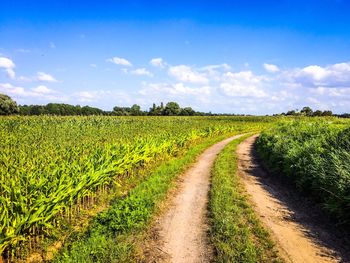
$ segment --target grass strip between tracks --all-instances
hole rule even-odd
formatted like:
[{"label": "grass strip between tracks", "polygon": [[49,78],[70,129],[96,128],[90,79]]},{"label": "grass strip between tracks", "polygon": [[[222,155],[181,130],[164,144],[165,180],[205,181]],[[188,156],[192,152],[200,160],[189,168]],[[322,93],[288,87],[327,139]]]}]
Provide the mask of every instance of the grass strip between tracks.
[{"label": "grass strip between tracks", "polygon": [[238,157],[236,151],[238,144],[251,135],[247,135],[235,140],[226,146],[223,151],[219,154],[212,169],[212,177],[209,206],[211,230],[210,231],[210,238],[214,247],[215,255],[215,262],[281,262],[277,255],[277,253],[267,231],[263,227],[253,210],[252,205],[249,200],[237,172]]}]

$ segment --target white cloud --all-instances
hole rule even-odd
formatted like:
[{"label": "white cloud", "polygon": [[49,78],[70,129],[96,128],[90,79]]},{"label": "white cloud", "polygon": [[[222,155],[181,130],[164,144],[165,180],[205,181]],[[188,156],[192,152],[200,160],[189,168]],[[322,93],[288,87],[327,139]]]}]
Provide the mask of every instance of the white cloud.
[{"label": "white cloud", "polygon": [[332,88],[322,87],[318,87],[310,90],[311,94],[315,95],[316,96],[322,96],[330,98],[345,98],[350,99],[350,88]]},{"label": "white cloud", "polygon": [[39,85],[38,87],[32,89],[32,91],[36,92],[34,93],[43,94],[50,94],[55,93],[55,91],[51,89],[50,89],[43,85]]},{"label": "white cloud", "polygon": [[168,72],[170,76],[174,77],[175,78],[180,81],[192,83],[203,84],[209,83],[207,77],[203,74],[198,72],[190,67],[186,65],[177,65],[179,66],[174,66],[170,67]]},{"label": "white cloud", "polygon": [[224,77],[224,81],[220,84],[220,88],[223,93],[228,96],[233,97],[249,97],[262,98],[267,96],[267,94],[261,87],[263,83],[264,79],[263,77],[256,76],[250,71],[243,71],[235,73],[229,72],[225,73]]},{"label": "white cloud", "polygon": [[24,76],[20,76],[20,78],[19,76],[17,80],[18,80],[22,82],[31,82],[34,80],[32,78]]},{"label": "white cloud", "polygon": [[52,50],[53,49],[57,47],[56,46],[55,43],[51,42],[50,41],[49,46]]},{"label": "white cloud", "polygon": [[[144,68],[139,68],[137,69],[129,72],[132,74],[135,75],[141,75],[146,76],[153,77],[153,74]],[[127,71],[126,72],[127,74]]]},{"label": "white cloud", "polygon": [[134,100],[130,99],[130,95],[126,92],[118,90],[84,90],[82,91],[76,92],[70,95],[71,98],[75,99],[79,102],[82,103],[91,103],[104,102],[108,101],[112,103],[114,107],[116,104],[121,105],[128,105],[135,102]]},{"label": "white cloud", "polygon": [[88,65],[93,68],[97,68],[97,65],[92,63]]},{"label": "white cloud", "polygon": [[350,62],[345,63],[341,63],[330,65],[324,67],[317,65],[311,65],[300,69],[296,69],[288,71],[287,74],[291,79],[293,81],[301,84],[307,86],[325,86],[329,87],[346,86],[350,87]]},{"label": "white cloud", "polygon": [[273,64],[270,64],[264,63],[263,66],[266,71],[270,73],[276,73],[280,71],[279,67]]},{"label": "white cloud", "polygon": [[75,93],[75,95],[81,103],[82,102],[91,102],[95,100],[96,98],[96,93],[94,92],[84,91],[79,92]]},{"label": "white cloud", "polygon": [[14,72],[15,65],[13,61],[8,58],[4,57],[0,57],[0,68],[3,68],[6,72],[8,77],[12,79],[16,78],[15,77],[15,70]]},{"label": "white cloud", "polygon": [[230,70],[231,68],[231,66],[225,63],[222,64],[208,65],[201,68],[200,69],[200,70],[207,71],[220,70],[218,69],[226,70]]},{"label": "white cloud", "polygon": [[206,78],[210,81],[219,81],[223,78],[222,77],[223,74],[231,69],[231,66],[225,63],[221,64],[213,65],[209,65],[196,69],[200,72],[205,75]]},{"label": "white cloud", "polygon": [[161,58],[154,58],[150,60],[149,64],[156,67],[164,68],[166,65],[165,61]]},{"label": "white cloud", "polygon": [[42,72],[38,72],[37,75],[37,80],[45,82],[57,82],[57,81],[52,75]]},{"label": "white cloud", "polygon": [[129,61],[124,58],[116,57],[114,57],[110,59],[107,59],[107,61],[113,63],[117,65],[128,66],[132,66],[132,65]]},{"label": "white cloud", "polygon": [[138,92],[142,95],[151,95],[153,96],[162,94],[163,96],[166,95],[185,95],[206,96],[210,95],[210,87],[206,86],[198,88],[194,88],[186,86],[182,83],[168,84],[170,83],[145,83],[144,87]]},{"label": "white cloud", "polygon": [[223,83],[219,85],[224,94],[231,97],[251,97],[260,98],[268,96],[265,92],[257,87],[253,86],[248,86],[248,87],[240,85],[228,83]]},{"label": "white cloud", "polygon": [[110,98],[113,93],[111,91],[107,90],[93,90],[91,91],[83,91],[75,92],[73,95],[73,97],[77,98],[79,102],[94,102],[103,99]]},{"label": "white cloud", "polygon": [[14,97],[17,99],[28,98],[32,98],[43,99],[51,101],[53,100],[57,101],[61,101],[65,100],[65,96],[64,95],[60,95],[59,97],[51,95],[58,92],[55,91],[47,88],[48,87],[43,86],[39,86],[30,90],[28,90],[22,87],[11,85],[13,84],[7,83],[0,83],[0,93],[3,93]]},{"label": "white cloud", "polygon": [[0,92],[3,93],[8,94],[13,96],[13,95],[17,96],[16,95],[26,96],[27,95],[24,88],[22,87],[17,87],[9,83],[0,83]]},{"label": "white cloud", "polygon": [[15,71],[12,69],[5,69],[8,77],[11,79],[14,79],[15,77]]},{"label": "white cloud", "polygon": [[0,57],[0,67],[3,68],[7,69],[8,68],[15,68],[15,65],[12,60],[9,59],[5,57]]},{"label": "white cloud", "polygon": [[313,65],[311,66],[310,66],[303,68],[300,72],[301,75],[308,76],[317,81],[318,81],[326,77],[331,73],[326,70],[326,69],[319,66]]}]

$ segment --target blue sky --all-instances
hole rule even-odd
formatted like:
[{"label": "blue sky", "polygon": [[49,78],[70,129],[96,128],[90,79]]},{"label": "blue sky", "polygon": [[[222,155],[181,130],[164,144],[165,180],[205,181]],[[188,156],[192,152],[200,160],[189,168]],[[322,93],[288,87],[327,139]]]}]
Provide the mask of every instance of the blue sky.
[{"label": "blue sky", "polygon": [[54,102],[96,106],[107,110],[116,105],[127,106],[137,103],[146,109],[154,103],[177,101],[183,106],[191,106],[197,110],[217,112],[263,114],[275,113],[295,109],[308,105],[314,108],[330,109],[337,113],[350,112],[350,9],[350,2],[337,0],[301,1],[171,1],[62,1],[15,1],[1,0],[0,5],[0,92],[8,94],[21,104],[43,104]]}]

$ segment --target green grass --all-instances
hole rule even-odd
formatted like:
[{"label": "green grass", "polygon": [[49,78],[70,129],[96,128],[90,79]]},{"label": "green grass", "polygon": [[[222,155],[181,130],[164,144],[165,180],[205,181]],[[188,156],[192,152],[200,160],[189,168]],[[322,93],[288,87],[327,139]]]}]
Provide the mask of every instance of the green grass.
[{"label": "green grass", "polygon": [[184,171],[189,165],[195,161],[196,157],[211,145],[227,137],[227,135],[208,139],[188,150],[182,157],[171,160],[161,165],[144,181],[131,190],[129,194],[123,199],[118,199],[113,202],[108,210],[98,215],[87,232],[76,238],[68,244],[54,260],[56,262],[131,262],[140,261],[140,255],[143,254],[138,252],[138,245],[148,227],[152,217],[158,209],[158,205],[165,199],[169,189],[174,186],[174,179]]},{"label": "green grass", "polygon": [[211,241],[214,246],[215,252],[215,262],[278,262],[282,261],[278,257],[276,251],[267,231],[262,226],[254,212],[248,199],[243,186],[237,173],[237,162],[236,149],[238,144],[249,136],[244,136],[230,143],[219,155],[215,162],[212,172],[212,183],[210,194],[210,201],[209,205],[211,228]]}]

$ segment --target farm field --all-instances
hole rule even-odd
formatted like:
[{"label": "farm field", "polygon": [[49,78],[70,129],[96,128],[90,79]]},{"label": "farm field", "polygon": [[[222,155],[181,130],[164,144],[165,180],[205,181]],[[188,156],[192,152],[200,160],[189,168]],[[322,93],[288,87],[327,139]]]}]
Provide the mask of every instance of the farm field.
[{"label": "farm field", "polygon": [[[250,186],[242,183],[241,173],[255,173],[239,166],[246,155],[236,151],[251,135],[261,133],[256,142],[256,148],[263,161],[271,171],[271,178],[280,179],[277,173],[282,174],[283,184],[295,187],[297,195],[309,197],[323,209],[337,225],[344,227],[349,226],[349,149],[349,121],[336,118],[276,117],[110,117],[105,116],[73,117],[40,116],[34,117],[11,116],[0,118],[0,200],[2,209],[0,213],[0,244],[2,260],[6,262],[127,262],[163,260],[165,254],[154,252],[155,247],[170,254],[178,255],[180,260],[183,251],[168,233],[171,225],[157,226],[158,222],[174,217],[171,200],[186,200],[181,194],[190,198],[185,203],[179,201],[177,211],[189,211],[178,215],[181,221],[199,220],[197,226],[198,237],[192,236],[193,240],[202,239],[206,228],[205,221],[209,222],[209,239],[200,241],[208,244],[200,252],[194,240],[190,256],[203,253],[214,262],[258,262],[263,261],[284,262],[285,258],[279,254],[279,242],[270,236],[269,225],[262,222],[253,203],[255,192],[249,192],[253,199],[246,194],[245,188]],[[190,166],[202,160],[208,167],[199,172],[191,172]],[[168,197],[176,189],[188,189],[189,193],[179,193],[180,197]],[[195,177],[187,182],[177,177],[190,178],[196,174],[202,174],[202,179],[195,184]],[[211,145],[217,150],[218,157],[209,159]],[[191,196],[195,188],[205,194],[201,197]],[[201,203],[202,211],[194,213],[190,212]],[[183,229],[183,234],[193,231],[193,225]],[[167,239],[171,246],[163,248],[162,239]],[[311,261],[315,259],[310,250],[305,249]],[[172,232],[178,232],[176,223]],[[184,207],[189,206],[194,202],[190,210]],[[289,251],[293,255],[294,247]]]},{"label": "farm field", "polygon": [[[123,189],[123,184],[129,178],[142,173],[143,170],[149,171],[166,160],[179,157],[192,147],[205,141],[206,139],[260,130],[271,123],[271,118],[241,117],[173,117],[167,118],[155,117],[56,117],[40,116],[42,117],[5,117],[0,119],[0,148],[2,149],[0,159],[0,199],[2,208],[0,218],[0,247],[3,257],[12,260],[24,258],[36,251],[40,247],[45,247],[57,240],[62,233],[69,230],[71,225],[77,223],[75,219],[95,207],[101,200],[100,196],[110,196],[119,189]],[[142,175],[147,177],[147,172]],[[132,184],[138,184],[137,180]]]}]

